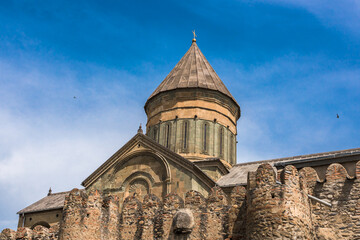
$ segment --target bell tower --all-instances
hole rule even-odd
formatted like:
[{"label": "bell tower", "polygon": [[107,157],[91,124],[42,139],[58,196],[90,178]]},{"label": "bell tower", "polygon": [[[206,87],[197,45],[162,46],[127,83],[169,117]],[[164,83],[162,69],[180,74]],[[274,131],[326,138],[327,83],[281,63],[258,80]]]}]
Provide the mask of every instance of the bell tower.
[{"label": "bell tower", "polygon": [[147,115],[146,135],[164,146],[190,160],[198,162],[211,159],[220,159],[223,164],[229,168],[236,163],[236,146],[237,122],[241,114],[240,107],[234,98],[204,56],[198,47],[196,42],[195,35],[190,48],[173,69],[151,95],[148,99],[144,107]]}]

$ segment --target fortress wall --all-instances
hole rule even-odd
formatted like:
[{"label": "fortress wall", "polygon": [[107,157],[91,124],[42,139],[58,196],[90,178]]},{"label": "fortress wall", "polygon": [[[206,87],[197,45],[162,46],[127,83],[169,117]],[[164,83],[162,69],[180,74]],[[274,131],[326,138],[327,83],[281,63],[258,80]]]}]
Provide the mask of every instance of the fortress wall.
[{"label": "fortress wall", "polygon": [[[19,228],[16,232],[5,228],[0,234],[0,240],[11,240],[20,239],[38,240],[65,239],[69,240],[82,239],[194,239],[249,239],[253,240],[262,239],[315,239],[319,240],[352,239],[360,239],[360,162],[356,169],[356,177],[350,177],[344,167],[339,164],[332,164],[327,168],[325,181],[320,181],[315,170],[309,167],[304,168],[299,171],[293,166],[287,166],[276,174],[270,165],[264,164],[259,167],[256,172],[249,173],[247,189],[241,186],[234,187],[228,197],[219,187],[213,188],[207,198],[196,191],[187,192],[184,199],[173,193],[167,195],[162,201],[154,195],[146,195],[142,202],[135,196],[126,198],[120,210],[117,198],[110,196],[106,196],[96,190],[87,194],[77,189],[72,190],[66,198],[61,226],[53,226],[49,229],[38,225],[35,229]],[[331,203],[331,207],[310,199],[308,194]]]},{"label": "fortress wall", "polygon": [[[319,239],[360,239],[360,180],[359,171],[357,171],[356,178],[349,176],[345,168],[340,164],[334,163],[327,168],[325,180],[322,182],[318,180],[314,173],[315,171],[310,168],[306,169],[307,172],[311,172],[315,175],[312,178],[312,183],[309,179],[308,184],[314,196],[323,199],[332,204],[332,206],[328,207],[314,201],[311,201],[312,209],[312,216],[316,233]],[[359,166],[359,161],[357,167]]]},{"label": "fortress wall", "polygon": [[299,174],[295,167],[291,166],[287,166],[280,174],[280,178],[281,182],[276,181],[276,173],[270,164],[261,164],[257,170],[255,176],[250,177],[248,186],[247,197],[246,239],[280,239],[285,236],[288,239],[314,239],[312,235],[313,234],[309,203],[306,189],[300,178]]}]

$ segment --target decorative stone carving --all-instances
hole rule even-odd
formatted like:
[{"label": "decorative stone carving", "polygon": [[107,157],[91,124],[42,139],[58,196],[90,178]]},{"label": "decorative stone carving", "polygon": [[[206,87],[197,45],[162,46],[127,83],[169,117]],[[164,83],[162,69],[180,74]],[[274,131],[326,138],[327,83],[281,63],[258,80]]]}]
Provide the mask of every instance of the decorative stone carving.
[{"label": "decorative stone carving", "polygon": [[135,193],[139,198],[144,196],[148,194],[149,194],[149,185],[145,180],[141,179],[136,179],[130,183],[128,189],[129,195],[131,195]]}]

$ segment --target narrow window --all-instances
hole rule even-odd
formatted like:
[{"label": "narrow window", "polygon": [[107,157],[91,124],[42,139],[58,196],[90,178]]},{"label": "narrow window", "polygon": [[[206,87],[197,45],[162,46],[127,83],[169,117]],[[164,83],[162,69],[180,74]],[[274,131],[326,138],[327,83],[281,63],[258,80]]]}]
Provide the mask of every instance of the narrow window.
[{"label": "narrow window", "polygon": [[220,128],[219,138],[219,142],[220,146],[219,147],[219,151],[220,155],[223,155],[223,128]]},{"label": "narrow window", "polygon": [[166,147],[169,148],[170,142],[170,132],[171,134],[170,130],[171,132],[170,125],[171,124],[167,124],[166,127]]},{"label": "narrow window", "polygon": [[233,152],[234,138],[232,134],[231,133],[230,142],[230,162],[233,162]]},{"label": "narrow window", "polygon": [[203,148],[205,152],[207,149],[207,130],[208,126],[205,122],[204,127],[204,137],[203,141],[204,145]]},{"label": "narrow window", "polygon": [[154,128],[153,133],[153,138],[156,142],[157,140],[157,128]]},{"label": "narrow window", "polygon": [[183,144],[183,148],[186,149],[187,147],[187,138],[188,136],[187,137],[188,132],[187,134],[188,130],[188,122],[184,122],[184,133]]}]

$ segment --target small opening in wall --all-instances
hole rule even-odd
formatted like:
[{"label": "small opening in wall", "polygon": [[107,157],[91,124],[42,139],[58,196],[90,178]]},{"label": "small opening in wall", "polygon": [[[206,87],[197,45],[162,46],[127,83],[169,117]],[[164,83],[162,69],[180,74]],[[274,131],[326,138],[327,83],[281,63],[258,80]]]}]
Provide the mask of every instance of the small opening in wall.
[{"label": "small opening in wall", "polygon": [[85,216],[89,217],[91,215],[89,213]]},{"label": "small opening in wall", "polygon": [[56,217],[59,217],[59,214],[56,214]]},{"label": "small opening in wall", "polygon": [[272,198],[275,198],[275,194],[273,193],[271,193]]},{"label": "small opening in wall", "polygon": [[140,148],[140,146],[142,145],[138,144],[138,148]]},{"label": "small opening in wall", "polygon": [[29,218],[29,221],[33,220],[31,219],[33,218]]}]

